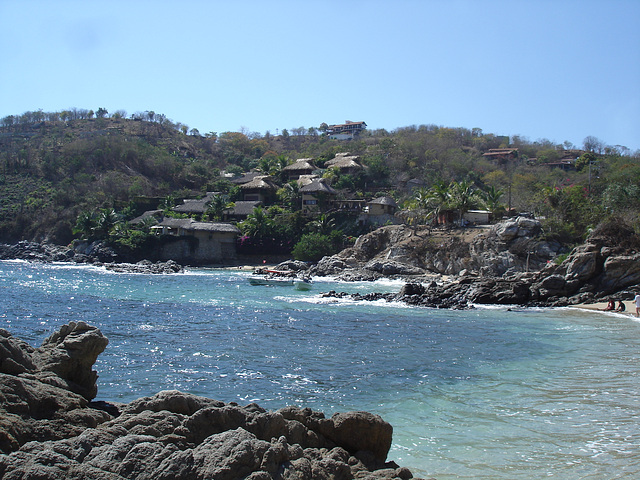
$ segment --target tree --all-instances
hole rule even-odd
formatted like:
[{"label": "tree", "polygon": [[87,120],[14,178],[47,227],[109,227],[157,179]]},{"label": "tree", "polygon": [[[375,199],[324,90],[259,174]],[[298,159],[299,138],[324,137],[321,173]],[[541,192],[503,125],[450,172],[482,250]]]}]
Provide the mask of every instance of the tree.
[{"label": "tree", "polygon": [[595,153],[601,154],[604,148],[604,144],[597,138],[593,136],[587,136],[583,141],[583,145],[584,149],[590,152]]},{"label": "tree", "polygon": [[467,180],[463,180],[462,182],[452,182],[452,204],[459,214],[459,219],[461,222],[465,213],[477,205],[479,198],[476,190],[472,183]]},{"label": "tree", "polygon": [[336,251],[329,236],[316,233],[303,235],[299,242],[294,247],[292,253],[296,260],[305,261],[317,261],[326,256],[336,253]]},{"label": "tree", "polygon": [[597,161],[597,157],[594,153],[590,152],[586,152],[577,159],[575,163],[575,167],[578,172],[584,171],[584,168],[595,163]]},{"label": "tree", "polygon": [[[108,112],[105,108],[101,107],[95,112],[96,117],[99,118],[103,118],[107,116],[108,114]],[[117,111],[116,113],[118,113]]]},{"label": "tree", "polygon": [[336,224],[335,219],[325,214],[321,214],[316,220],[312,221],[309,225],[310,229],[317,233],[321,235],[329,235],[335,228]]},{"label": "tree", "polygon": [[215,195],[207,204],[207,209],[206,214],[214,220],[221,220],[225,210],[234,206],[234,203],[229,201],[229,197],[226,195]]},{"label": "tree", "polygon": [[243,234],[253,237],[263,237],[268,232],[271,225],[271,220],[267,215],[265,210],[261,207],[256,207],[251,214],[248,215],[246,220],[245,220],[238,225]]},{"label": "tree", "polygon": [[279,200],[287,207],[292,210],[297,210],[301,208],[300,201],[301,203],[301,194],[300,196],[298,181],[292,180],[281,187],[276,193]]},{"label": "tree", "polygon": [[94,232],[97,238],[102,239],[108,238],[112,230],[118,222],[119,218],[114,209],[109,208],[105,208],[100,211],[96,219],[95,223]]},{"label": "tree", "polygon": [[77,216],[76,223],[72,231],[74,235],[80,235],[80,238],[86,240],[90,240],[93,236],[95,224],[95,217],[93,213],[88,211],[83,211]]},{"label": "tree", "polygon": [[493,186],[490,186],[480,193],[480,195],[485,206],[492,214],[494,218],[501,217],[505,213],[505,209],[504,204],[500,201],[504,194],[504,190],[497,189]]}]

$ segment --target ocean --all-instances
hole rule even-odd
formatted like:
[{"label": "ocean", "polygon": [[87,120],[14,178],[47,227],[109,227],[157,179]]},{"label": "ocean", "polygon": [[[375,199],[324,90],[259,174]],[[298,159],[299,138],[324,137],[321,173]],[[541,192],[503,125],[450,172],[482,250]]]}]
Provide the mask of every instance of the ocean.
[{"label": "ocean", "polygon": [[100,328],[110,343],[94,366],[99,375],[97,400],[126,402],[170,388],[227,402],[252,403],[274,410],[292,404],[330,414],[358,409],[376,413],[394,426],[393,444],[388,459],[411,469],[415,476],[449,479],[640,479],[640,322],[634,317],[575,309],[484,307],[463,311],[416,308],[397,303],[365,302],[322,297],[319,293],[331,290],[351,292],[398,291],[402,284],[394,281],[346,283],[317,278],[312,290],[304,293],[289,287],[249,286],[247,271],[228,269],[192,269],[177,275],[121,274],[86,265],[0,261],[0,327],[35,346],[69,321],[83,321]]}]

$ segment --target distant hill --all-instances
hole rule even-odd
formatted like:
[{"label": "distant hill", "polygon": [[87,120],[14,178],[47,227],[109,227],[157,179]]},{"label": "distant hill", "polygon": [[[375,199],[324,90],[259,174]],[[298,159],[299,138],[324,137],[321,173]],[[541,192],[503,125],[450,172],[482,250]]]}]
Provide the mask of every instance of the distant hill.
[{"label": "distant hill", "polygon": [[[99,118],[89,115],[46,114],[28,111],[29,115],[5,117],[0,124],[0,242],[10,243],[23,239],[66,244],[74,238],[73,228],[80,213],[110,207],[132,218],[168,198],[178,201],[203,195],[209,191],[221,191],[239,199],[237,187],[230,182],[229,174],[239,174],[256,168],[273,175],[283,185],[282,166],[299,158],[313,158],[320,169],[337,153],[349,152],[360,157],[365,169],[359,174],[328,173],[330,182],[345,197],[369,198],[383,194],[392,196],[401,204],[418,188],[428,189],[438,182],[468,180],[479,187],[493,186],[503,192],[502,202],[520,210],[541,211],[549,198],[561,204],[565,199],[552,197],[545,190],[580,185],[603,201],[612,184],[626,190],[640,179],[639,155],[594,142],[591,149],[595,160],[588,170],[576,159],[585,153],[569,145],[555,145],[547,141],[529,142],[519,137],[509,138],[484,133],[479,129],[450,128],[432,125],[404,127],[392,131],[366,130],[351,141],[333,140],[316,128],[284,130],[278,136],[229,132],[201,134],[169,121],[162,115],[141,115],[131,118],[115,115]],[[636,203],[625,201],[621,210],[637,208]],[[499,149],[513,153],[490,155]]]}]

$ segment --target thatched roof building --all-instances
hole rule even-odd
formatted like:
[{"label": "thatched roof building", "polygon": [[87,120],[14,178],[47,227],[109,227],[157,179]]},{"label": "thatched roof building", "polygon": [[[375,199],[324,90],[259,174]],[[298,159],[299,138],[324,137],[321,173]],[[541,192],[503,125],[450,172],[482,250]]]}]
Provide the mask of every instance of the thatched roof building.
[{"label": "thatched roof building", "polygon": [[354,173],[364,168],[359,160],[360,158],[359,156],[353,155],[347,152],[342,153],[337,153],[334,158],[326,162],[325,165],[328,168],[337,168],[343,173]]},{"label": "thatched roof building", "polygon": [[283,172],[286,172],[290,179],[296,179],[303,175],[308,175],[313,173],[317,168],[312,158],[305,158],[297,160],[293,163],[283,168]]}]

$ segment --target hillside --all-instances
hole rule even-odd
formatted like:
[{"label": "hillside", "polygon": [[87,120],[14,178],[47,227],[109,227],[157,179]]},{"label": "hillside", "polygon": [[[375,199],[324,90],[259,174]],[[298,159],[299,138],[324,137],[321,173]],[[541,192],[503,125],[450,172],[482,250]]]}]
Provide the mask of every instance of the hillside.
[{"label": "hillside", "polygon": [[281,187],[287,183],[281,168],[299,158],[313,158],[320,168],[338,152],[349,152],[359,156],[365,169],[357,174],[342,174],[332,169],[322,171],[341,198],[368,199],[385,194],[395,199],[400,206],[410,210],[416,201],[416,194],[450,182],[467,182],[473,188],[498,192],[502,206],[547,217],[546,230],[578,239],[604,216],[619,215],[638,229],[640,156],[622,147],[609,147],[592,138],[585,140],[586,151],[570,145],[555,145],[545,140],[530,142],[519,137],[507,138],[484,133],[479,129],[450,128],[428,125],[399,128],[393,131],[367,130],[353,140],[332,140],[315,128],[284,130],[279,135],[233,132],[199,134],[152,112],[127,119],[120,115],[96,117],[33,113],[4,118],[0,128],[0,242],[10,243],[23,239],[67,244],[74,238],[73,229],[80,214],[110,207],[127,219],[164,202],[200,197],[209,191],[223,192],[235,201],[242,198],[228,175],[258,169],[273,176]]}]

